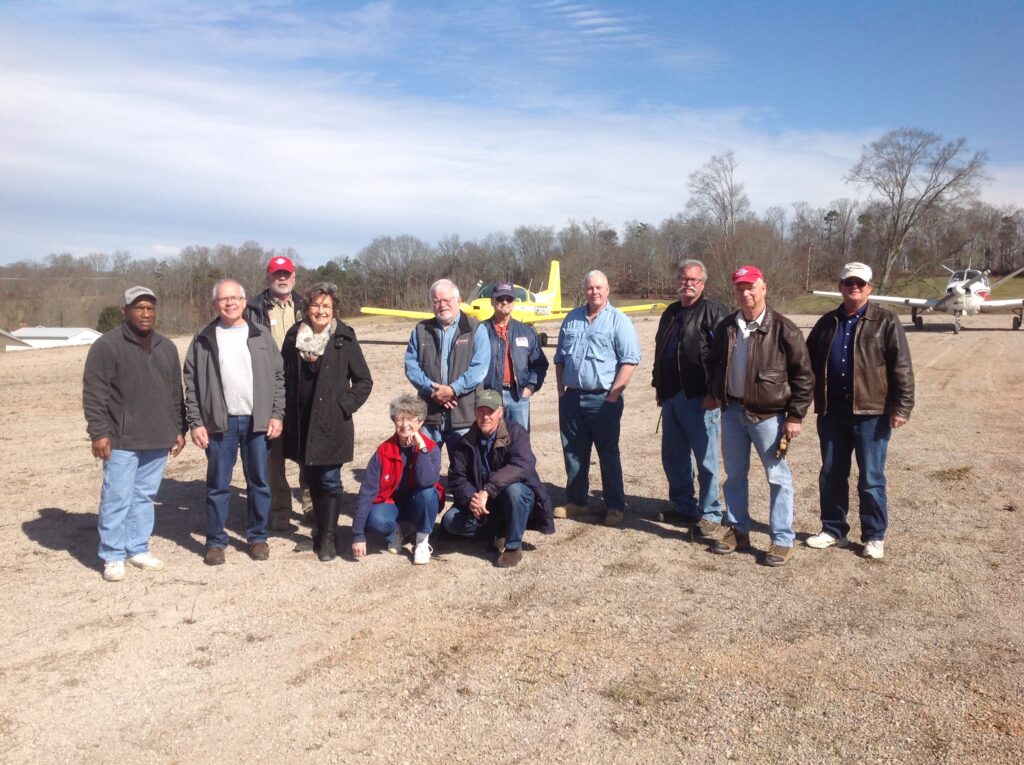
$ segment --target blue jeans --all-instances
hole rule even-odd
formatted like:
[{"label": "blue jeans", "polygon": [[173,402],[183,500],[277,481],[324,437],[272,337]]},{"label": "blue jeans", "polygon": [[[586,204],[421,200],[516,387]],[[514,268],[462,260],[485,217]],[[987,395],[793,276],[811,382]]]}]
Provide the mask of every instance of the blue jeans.
[{"label": "blue jeans", "polygon": [[[694,519],[705,519],[721,523],[724,509],[719,498],[719,482],[718,471],[719,409],[707,410],[702,408],[703,396],[687,398],[681,390],[662,403],[663,422],[661,453],[662,463],[669,487],[669,498],[676,512]],[[699,502],[694,491],[694,471],[691,452],[696,461],[699,486]]]},{"label": "blue jeans", "polygon": [[596,447],[599,460],[604,503],[607,509],[625,510],[625,497],[619,447],[620,423],[624,406],[623,397],[614,403],[608,402],[604,393],[591,393],[569,389],[559,398],[559,415],[560,433],[567,479],[566,498],[569,503],[586,507],[589,497],[589,468],[592,447]]},{"label": "blue jeans", "polygon": [[229,511],[230,487],[233,470],[239,451],[241,451],[243,470],[247,485],[247,517],[246,536],[249,543],[266,542],[271,500],[271,494],[268,482],[268,463],[269,445],[265,432],[253,432],[251,416],[229,416],[227,431],[220,433],[210,433],[206,452],[208,463],[206,482],[207,492],[207,547],[225,548],[229,540],[225,528]]},{"label": "blue jeans", "polygon": [[505,539],[505,550],[515,550],[521,547],[528,520],[534,506],[534,492],[522,482],[511,483],[499,496],[488,501],[488,514],[477,519],[469,509],[453,506],[442,518],[442,524],[447,531],[455,535],[489,540],[502,535]]},{"label": "blue jeans", "polygon": [[440,427],[424,424],[420,430],[438,445],[444,444],[447,450],[450,466],[453,456],[453,450],[464,435],[468,432],[469,428],[464,428],[456,429],[451,426],[450,416],[450,412],[444,412],[442,424]]},{"label": "blue jeans", "polygon": [[99,556],[105,561],[116,561],[148,552],[148,543],[154,524],[154,507],[153,500],[159,489],[168,457],[168,448],[152,450],[112,450],[110,458],[104,463],[104,472],[98,516]]},{"label": "blue jeans", "polygon": [[762,463],[770,488],[770,509],[769,524],[772,543],[781,546],[792,547],[795,537],[793,530],[793,489],[791,472],[784,458],[776,460],[775,451],[783,431],[784,416],[780,414],[755,424],[748,419],[741,405],[733,404],[724,410],[721,417],[723,461],[727,477],[724,483],[724,491],[728,522],[740,533],[750,533],[748,478],[750,463],[750,446],[754,447]]},{"label": "blue jeans", "polygon": [[300,468],[300,474],[310,493],[323,494],[342,494],[342,488],[340,471],[341,465],[327,465],[323,466],[303,465]]},{"label": "blue jeans", "polygon": [[397,497],[395,502],[380,502],[372,505],[366,523],[366,528],[387,538],[391,535],[399,522],[407,522],[413,525],[417,533],[431,534],[440,507],[437,489],[431,486],[414,491],[403,497]]},{"label": "blue jeans", "polygon": [[522,398],[517,402],[509,390],[503,388],[502,393],[504,410],[506,419],[518,423],[528,431],[530,428],[530,398]]},{"label": "blue jeans", "polygon": [[884,471],[891,428],[888,416],[853,415],[849,404],[816,419],[822,458],[822,467],[819,477],[820,510],[823,530],[837,538],[845,538],[851,529],[847,521],[849,507],[849,476],[851,468],[851,453],[855,454],[859,471],[858,492],[862,542],[884,539],[888,523],[886,485]]}]

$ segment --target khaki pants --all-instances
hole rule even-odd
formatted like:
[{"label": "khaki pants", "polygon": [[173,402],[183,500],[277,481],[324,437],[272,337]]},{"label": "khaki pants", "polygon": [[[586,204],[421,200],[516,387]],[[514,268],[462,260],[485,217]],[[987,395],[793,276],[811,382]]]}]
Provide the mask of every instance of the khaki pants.
[{"label": "khaki pants", "polygon": [[[271,491],[271,517],[290,517],[292,506],[292,497],[286,474],[286,462],[283,451],[283,438],[279,437],[270,441],[271,446],[268,461],[268,480]],[[312,505],[307,487],[300,471],[299,484],[303,512]]]}]

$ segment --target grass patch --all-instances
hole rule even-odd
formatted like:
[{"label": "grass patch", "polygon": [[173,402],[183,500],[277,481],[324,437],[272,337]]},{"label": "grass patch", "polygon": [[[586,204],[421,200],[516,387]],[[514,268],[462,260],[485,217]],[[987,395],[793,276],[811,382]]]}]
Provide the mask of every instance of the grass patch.
[{"label": "grass patch", "polygon": [[930,473],[931,477],[942,481],[951,482],[963,481],[973,477],[973,468],[970,466],[960,466],[948,468]]}]

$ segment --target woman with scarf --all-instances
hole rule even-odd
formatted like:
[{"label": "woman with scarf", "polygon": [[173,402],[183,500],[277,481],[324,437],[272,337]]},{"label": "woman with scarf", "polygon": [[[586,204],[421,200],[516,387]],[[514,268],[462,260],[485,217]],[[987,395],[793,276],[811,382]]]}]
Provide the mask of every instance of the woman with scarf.
[{"label": "woman with scarf", "polygon": [[285,457],[298,463],[313,502],[313,549],[321,561],[332,561],[336,556],[336,530],[342,502],[341,465],[352,460],[354,437],[352,416],[367,400],[373,384],[363,353],[352,329],[334,316],[339,300],[337,286],[327,282],[315,284],[306,294],[307,307],[303,321],[293,326],[286,336],[282,350],[285,371],[286,403],[283,438]]}]

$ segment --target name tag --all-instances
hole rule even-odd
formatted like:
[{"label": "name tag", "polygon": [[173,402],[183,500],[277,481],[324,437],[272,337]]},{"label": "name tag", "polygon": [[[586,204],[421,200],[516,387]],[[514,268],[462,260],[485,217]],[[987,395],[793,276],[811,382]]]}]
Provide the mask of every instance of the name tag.
[{"label": "name tag", "polygon": [[468,344],[469,340],[469,338],[457,338],[455,342],[456,345],[463,345]]},{"label": "name tag", "polygon": [[515,338],[515,346],[520,347],[529,348],[529,338],[525,337],[520,336],[520,337]]},{"label": "name tag", "polygon": [[270,326],[275,326],[279,324],[278,320],[271,318],[270,321]]}]

